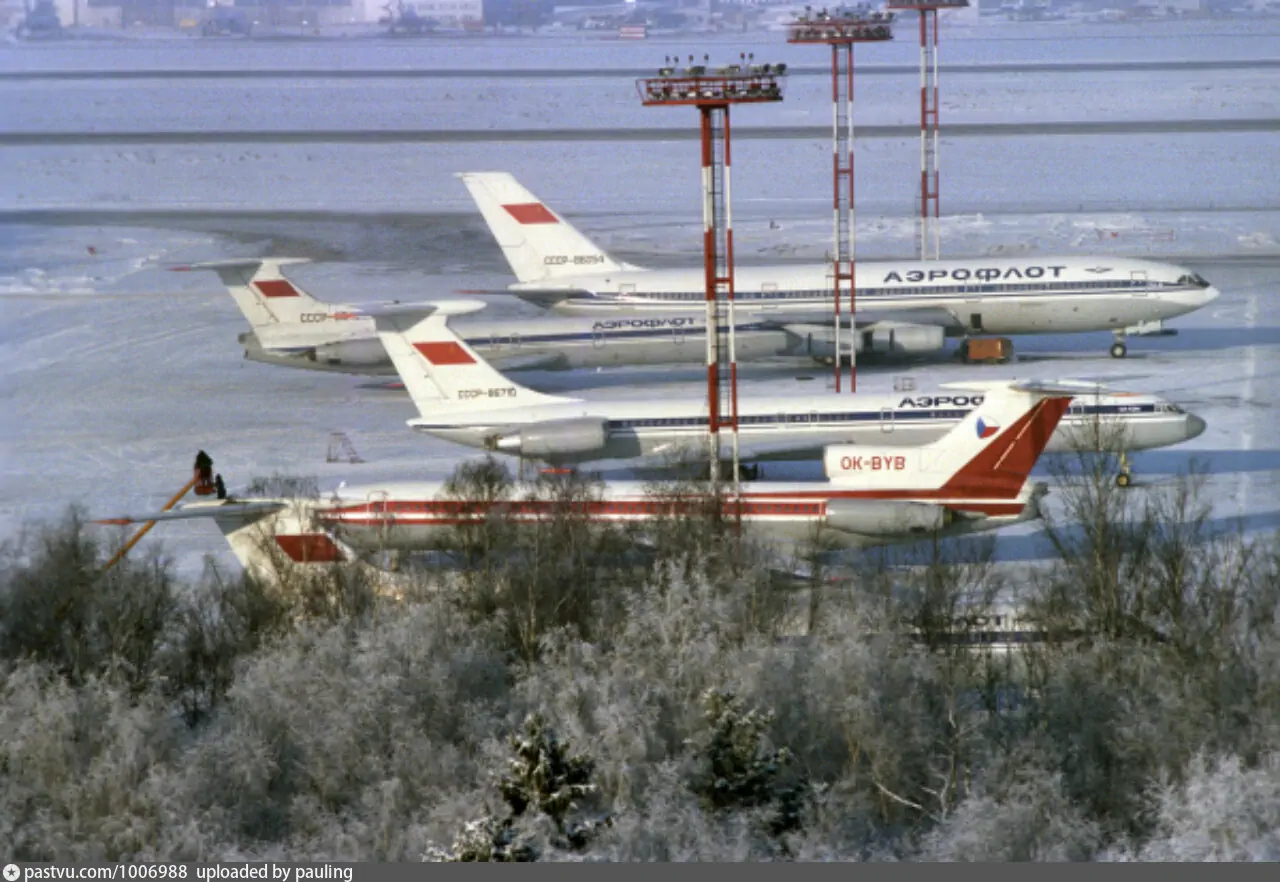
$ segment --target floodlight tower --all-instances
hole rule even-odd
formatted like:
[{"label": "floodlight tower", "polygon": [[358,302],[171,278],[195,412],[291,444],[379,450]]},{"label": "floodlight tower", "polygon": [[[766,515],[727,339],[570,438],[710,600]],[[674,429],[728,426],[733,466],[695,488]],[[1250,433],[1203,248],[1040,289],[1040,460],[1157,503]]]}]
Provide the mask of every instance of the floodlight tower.
[{"label": "floodlight tower", "polygon": [[637,79],[637,87],[644,106],[694,106],[700,114],[708,375],[709,439],[712,485],[718,485],[722,429],[730,431],[735,494],[740,490],[734,299],[733,246],[730,210],[730,105],[781,102],[786,65],[755,64],[753,58],[742,54],[739,62],[709,72],[706,63],[694,64],[690,55],[688,68],[677,68],[678,59],[669,58],[657,77]]},{"label": "floodlight tower", "polygon": [[788,25],[788,42],[794,44],[830,45],[832,52],[834,253],[833,260],[834,342],[835,390],[841,391],[841,308],[842,290],[848,289],[851,342],[850,351],[850,392],[856,392],[856,325],[854,321],[856,294],[854,240],[854,206],[853,101],[854,79],[853,48],[855,43],[882,42],[892,39],[892,13],[873,12],[868,8],[843,8],[830,13],[824,10],[816,14],[807,6],[805,13]]},{"label": "floodlight tower", "polygon": [[918,229],[918,241],[921,260],[938,259],[940,252],[940,220],[938,156],[939,98],[937,52],[938,42],[938,28],[937,15],[939,9],[966,8],[970,6],[969,0],[888,0],[887,7],[893,10],[914,10],[918,11],[921,54],[921,176],[920,201],[921,217]]}]

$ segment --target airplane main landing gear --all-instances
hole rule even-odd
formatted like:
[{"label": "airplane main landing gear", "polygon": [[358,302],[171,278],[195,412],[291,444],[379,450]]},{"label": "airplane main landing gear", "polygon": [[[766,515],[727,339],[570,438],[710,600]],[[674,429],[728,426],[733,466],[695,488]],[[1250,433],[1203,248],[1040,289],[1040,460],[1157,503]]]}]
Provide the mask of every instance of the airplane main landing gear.
[{"label": "airplane main landing gear", "polygon": [[1116,485],[1121,488],[1129,488],[1132,484],[1132,470],[1126,453],[1122,451],[1119,458],[1120,469],[1115,478]]},{"label": "airplane main landing gear", "polygon": [[1110,348],[1109,353],[1112,358],[1121,359],[1127,355],[1127,345],[1121,340],[1117,340]]},{"label": "airplane main landing gear", "polygon": [[[759,463],[739,463],[738,470],[738,480],[745,482],[759,480],[764,472]],[[719,465],[718,474],[721,480],[728,481],[733,479],[734,471],[732,462],[723,459]]]}]

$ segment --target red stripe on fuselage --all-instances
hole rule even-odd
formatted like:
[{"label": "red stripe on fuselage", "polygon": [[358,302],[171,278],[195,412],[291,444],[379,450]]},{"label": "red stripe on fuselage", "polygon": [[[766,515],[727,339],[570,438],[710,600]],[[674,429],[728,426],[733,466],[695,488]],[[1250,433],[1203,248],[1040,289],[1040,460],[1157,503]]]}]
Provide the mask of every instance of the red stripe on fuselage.
[{"label": "red stripe on fuselage", "polygon": [[286,297],[297,297],[301,294],[288,280],[266,280],[253,282],[254,287],[264,296],[269,298]]},{"label": "red stripe on fuselage", "polygon": [[[451,500],[389,501],[348,506],[319,513],[327,523],[358,524],[382,524],[388,522],[406,525],[450,525],[476,522],[484,519],[493,507],[515,519],[533,519],[546,517],[564,511],[564,503],[543,500],[490,503],[467,503]],[[577,513],[600,519],[646,519],[664,515],[700,513],[700,501],[694,500],[685,504],[683,512],[672,511],[672,503],[636,499],[599,501],[572,506]],[[792,495],[785,501],[743,499],[741,514],[745,519],[782,518],[796,521],[811,520],[825,516],[829,496],[801,502]],[[947,506],[957,511],[991,515],[1016,515],[1022,511],[1024,503],[976,499],[950,501]],[[724,515],[733,516],[738,511],[732,503],[724,503]],[[912,501],[917,498],[898,497],[900,501]]]},{"label": "red stripe on fuselage", "polygon": [[519,223],[523,225],[548,224],[556,224],[559,220],[541,203],[504,204],[503,208]]},{"label": "red stripe on fuselage", "polygon": [[458,343],[451,341],[447,342],[415,343],[414,348],[434,366],[472,364],[474,360]]}]

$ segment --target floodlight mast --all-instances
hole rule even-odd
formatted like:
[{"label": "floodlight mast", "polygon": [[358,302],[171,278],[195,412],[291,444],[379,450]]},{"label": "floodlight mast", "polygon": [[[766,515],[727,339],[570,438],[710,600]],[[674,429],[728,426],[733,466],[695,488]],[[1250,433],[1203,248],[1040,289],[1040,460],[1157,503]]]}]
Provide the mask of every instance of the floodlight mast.
[{"label": "floodlight mast", "polygon": [[730,430],[735,495],[740,495],[739,427],[735,335],[733,245],[730,206],[730,105],[781,102],[786,65],[755,64],[753,56],[742,55],[739,62],[709,72],[705,63],[696,65],[690,55],[688,67],[680,69],[678,59],[669,58],[657,77],[638,79],[637,87],[644,106],[694,106],[700,113],[705,285],[707,316],[708,421],[711,482],[718,487],[722,445],[721,430]]},{"label": "floodlight mast", "polygon": [[940,255],[940,181],[938,167],[939,133],[938,23],[937,14],[939,9],[969,8],[970,0],[888,0],[887,7],[893,10],[916,10],[919,16],[921,93],[921,153],[920,222],[918,226],[918,241],[921,260],[938,259]]},{"label": "floodlight mast", "polygon": [[856,392],[856,269],[854,215],[854,130],[853,111],[854,77],[853,48],[855,43],[884,42],[892,39],[892,13],[873,11],[868,6],[813,13],[811,6],[799,17],[788,25],[788,42],[793,44],[830,45],[832,52],[834,252],[832,280],[833,302],[835,391],[840,392],[842,363],[841,340],[841,302],[843,289],[849,291],[850,349],[850,393]]}]

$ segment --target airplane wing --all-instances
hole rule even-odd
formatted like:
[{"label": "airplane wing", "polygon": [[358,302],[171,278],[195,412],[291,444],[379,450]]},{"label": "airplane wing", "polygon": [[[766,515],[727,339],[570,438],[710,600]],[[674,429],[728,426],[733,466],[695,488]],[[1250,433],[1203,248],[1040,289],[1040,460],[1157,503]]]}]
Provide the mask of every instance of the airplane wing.
[{"label": "airplane wing", "polygon": [[364,306],[354,306],[350,308],[350,314],[355,317],[386,318],[394,317],[423,318],[437,313],[448,316],[464,315],[486,309],[487,303],[473,299],[443,299],[435,301],[426,301],[415,303],[404,303],[397,301],[371,304]]},{"label": "airplane wing", "polygon": [[518,299],[542,308],[549,308],[567,299],[584,294],[593,294],[588,289],[580,288],[558,288],[513,290],[505,288],[499,289],[461,289],[455,292],[461,295],[503,296]]},{"label": "airplane wing", "polygon": [[1037,394],[1074,396],[1089,392],[1102,393],[1111,391],[1111,387],[1103,384],[1069,379],[1047,380],[1019,380],[1015,378],[1011,380],[993,380],[955,381],[940,383],[941,388],[986,391],[1007,389]]},{"label": "airplane wing", "polygon": [[557,353],[531,353],[526,355],[496,356],[491,359],[495,366],[502,371],[518,371],[548,369],[552,368],[560,361],[561,355]]},{"label": "airplane wing", "polygon": [[905,324],[934,325],[946,328],[963,328],[965,324],[950,311],[937,307],[922,307],[918,309],[906,309],[884,310],[878,309],[873,305],[866,306],[858,304],[856,314],[856,323],[859,328],[882,322],[891,322]]}]

